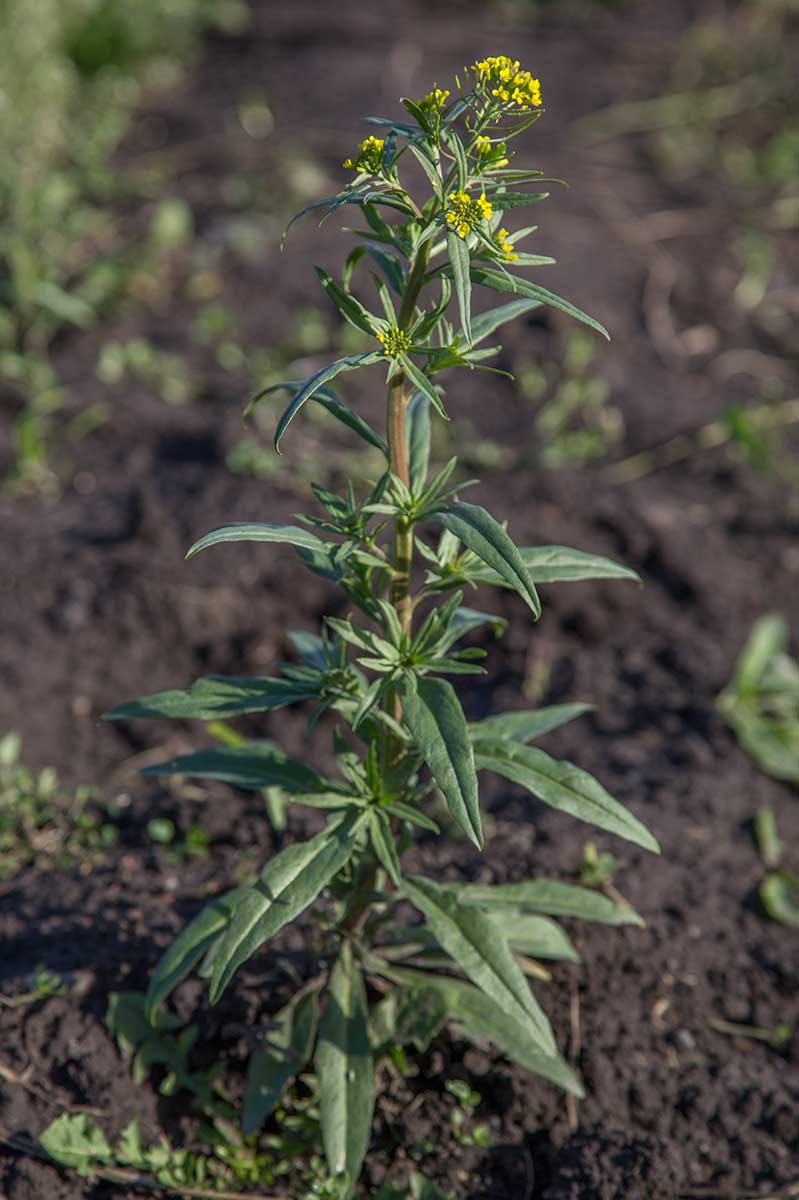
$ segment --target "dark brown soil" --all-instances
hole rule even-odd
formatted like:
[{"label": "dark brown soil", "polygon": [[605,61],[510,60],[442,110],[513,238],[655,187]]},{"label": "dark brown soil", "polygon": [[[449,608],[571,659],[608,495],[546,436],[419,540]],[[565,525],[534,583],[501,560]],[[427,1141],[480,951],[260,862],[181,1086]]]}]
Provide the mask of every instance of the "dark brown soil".
[{"label": "dark brown soil", "polygon": [[[546,748],[593,771],[650,826],[664,848],[660,860],[600,838],[624,862],[616,884],[647,921],[646,930],[573,929],[584,963],[539,989],[567,1049],[574,990],[579,1001],[580,1067],[588,1091],[573,1132],[561,1093],[489,1055],[439,1037],[410,1079],[383,1078],[363,1193],[410,1162],[407,1148],[429,1140],[420,1167],[461,1200],[602,1200],[787,1193],[799,1178],[799,1037],[782,1050],[713,1031],[712,1018],[771,1028],[798,1023],[796,933],[765,921],[754,896],[762,871],[749,824],[759,806],[772,805],[794,869],[799,835],[798,797],[758,772],[715,715],[714,702],[757,615],[776,609],[799,629],[799,507],[787,486],[727,454],[701,456],[625,487],[611,485],[599,470],[545,472],[536,467],[531,408],[504,379],[457,376],[450,381],[449,410],[502,452],[501,468],[485,470],[478,500],[509,521],[517,543],[563,543],[617,557],[639,570],[647,586],[577,584],[544,589],[545,614],[534,630],[512,597],[483,597],[513,622],[506,638],[490,647],[490,674],[464,692],[470,714],[521,706],[524,680],[543,677],[542,703],[591,700],[597,713],[549,736]],[[191,308],[178,287],[150,309],[123,311],[98,332],[64,338],[56,355],[77,407],[105,397],[93,366],[101,339],[142,335],[185,354],[202,387],[195,404],[170,409],[142,384],[114,393],[111,423],[71,450],[73,469],[61,502],[0,499],[0,729],[19,729],[31,765],[54,764],[68,783],[100,783],[106,795],[129,794],[119,850],[84,875],[26,871],[0,888],[0,993],[15,994],[39,962],[67,977],[72,993],[21,1009],[0,1008],[0,1125],[34,1137],[64,1108],[90,1106],[108,1133],[140,1114],[148,1136],[161,1124],[180,1141],[180,1106],[130,1082],[103,1022],[108,992],[141,987],[164,945],[209,892],[227,884],[240,860],[270,854],[270,834],[257,798],[210,788],[192,797],[138,780],[138,765],[200,742],[202,729],[161,723],[102,725],[98,714],[114,703],[211,673],[258,674],[287,652],[286,629],[315,627],[331,597],[288,556],[249,547],[225,548],[184,565],[181,554],[197,534],[236,518],[280,519],[301,507],[303,464],[324,459],[338,433],[299,420],[287,436],[282,469],[268,482],[233,478],[223,460],[237,440],[244,379],[224,372],[186,336]],[[541,244],[560,261],[546,281],[604,320],[616,339],[597,361],[626,420],[625,454],[716,417],[723,403],[757,394],[748,374],[720,383],[712,364],[725,349],[778,352],[731,302],[733,201],[700,172],[678,188],[663,180],[635,138],[592,154],[568,135],[572,121],[610,102],[656,95],[667,85],[681,39],[704,5],[647,3],[546,12],[534,25],[521,3],[503,17],[483,5],[260,3],[247,37],[216,39],[184,86],[152,103],[127,154],[155,120],[179,166],[176,188],[193,205],[200,244],[213,254],[236,211],[229,181],[247,174],[258,205],[281,213],[292,164],[305,155],[320,165],[319,194],[337,187],[339,161],[361,134],[357,119],[367,110],[393,113],[397,94],[415,95],[501,42],[538,67],[549,110],[528,140],[532,160],[574,185],[539,210]],[[412,860],[437,876],[513,882],[537,874],[574,878],[589,831],[498,786],[486,798],[491,815],[486,853],[425,839]],[[317,303],[311,263],[337,264],[342,241],[333,227],[301,226],[281,259],[271,214],[264,250],[247,264],[223,249],[214,260],[247,344],[268,346],[289,337],[292,310]],[[214,1011],[192,990],[209,1047],[238,1061],[242,1028],[276,1008],[293,971],[313,969],[303,938],[295,933],[250,964]],[[654,336],[648,305],[652,249],[625,235],[631,222],[656,210],[704,211],[667,245],[677,276],[669,312],[676,331],[705,326],[716,330],[713,353],[689,353]],[[125,1189],[93,1186],[0,1148],[0,1196],[7,1200],[126,1197]],[[188,865],[171,865],[143,831],[155,814],[209,829],[212,853]],[[550,315],[509,328],[503,359],[511,367],[561,352],[567,323]],[[461,1149],[452,1136],[445,1080],[465,1077],[482,1097],[476,1118],[490,1127],[491,1148]],[[233,106],[261,90],[270,98],[276,132],[262,143],[230,131]],[[255,726],[306,754],[302,715],[280,713]],[[381,406],[360,375],[347,394],[377,420]]]}]

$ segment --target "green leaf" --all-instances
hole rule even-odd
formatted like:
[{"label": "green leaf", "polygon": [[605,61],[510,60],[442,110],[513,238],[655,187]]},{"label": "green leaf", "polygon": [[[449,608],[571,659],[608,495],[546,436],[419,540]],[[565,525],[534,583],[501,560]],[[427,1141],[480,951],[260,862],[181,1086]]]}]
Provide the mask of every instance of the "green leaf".
[{"label": "green leaf", "polygon": [[278,423],[274,438],[274,445],[278,454],[281,439],[289,425],[306,401],[310,399],[319,388],[343,372],[357,370],[382,360],[384,356],[381,350],[361,354],[346,356],[326,366],[309,378],[296,393],[283,413]]},{"label": "green leaf", "polygon": [[469,728],[473,740],[500,738],[518,742],[526,743],[592,710],[593,706],[582,703],[573,703],[552,706],[526,711],[515,711],[492,715],[478,722],[472,723]]},{"label": "green leaf", "polygon": [[362,244],[355,247],[350,253],[346,262],[343,274],[344,283],[348,288],[355,266],[360,262],[364,256],[369,256],[382,271],[389,284],[398,295],[402,294],[405,282],[405,275],[401,261],[395,254],[372,245]]},{"label": "green leaf", "polygon": [[764,908],[769,917],[778,922],[790,927],[799,928],[799,877],[784,871],[769,874],[760,884],[759,895]]},{"label": "green leaf", "polygon": [[335,786],[308,766],[290,758],[270,743],[250,742],[243,746],[229,746],[208,748],[144,768],[141,773],[146,776],[184,775],[222,781],[245,789],[254,790],[270,786],[279,786],[291,793],[336,791]]},{"label": "green leaf", "polygon": [[419,163],[423,170],[433,190],[434,195],[438,197],[440,201],[443,201],[442,179],[439,175],[434,162],[425,148],[419,144],[410,143],[408,148]]},{"label": "green leaf", "polygon": [[486,195],[493,207],[500,212],[522,207],[545,200],[551,193],[532,193],[506,192],[498,191]]},{"label": "green leaf", "polygon": [[138,1119],[134,1118],[122,1130],[116,1150],[115,1157],[117,1161],[126,1165],[135,1166],[140,1169],[145,1168],[147,1163],[146,1154],[142,1141],[140,1127]]},{"label": "green leaf", "polygon": [[247,892],[247,888],[243,886],[234,889],[210,903],[184,928],[159,961],[149,983],[146,998],[146,1012],[149,1020],[153,1021],[158,1007],[190,973],[228,926],[238,904]]},{"label": "green leaf", "polygon": [[393,989],[372,1011],[370,1023],[372,1045],[378,1050],[391,1043],[403,1046],[411,1043],[420,1054],[426,1053],[432,1040],[440,1031],[447,1017],[447,1007],[445,997],[435,989],[401,987]]},{"label": "green leaf", "polygon": [[46,1153],[54,1160],[76,1170],[83,1176],[92,1176],[94,1164],[113,1162],[113,1153],[99,1126],[85,1114],[72,1115],[64,1113],[49,1125],[41,1135],[39,1141]]},{"label": "green leaf", "polygon": [[454,991],[451,1015],[469,1040],[479,1043],[485,1038],[490,1039],[505,1056],[533,1073],[545,1078],[578,1097],[584,1096],[584,1091],[578,1077],[556,1050],[548,1055],[530,1035],[529,1029],[507,1013],[482,992],[461,984]]},{"label": "green leaf", "polygon": [[315,1065],[319,1080],[322,1135],[328,1167],[333,1175],[341,1175],[346,1171],[351,1182],[357,1180],[369,1143],[374,1102],[374,1071],[367,1026],[368,1007],[363,979],[353,960],[350,942],[344,942],[328,985],[326,1003],[320,1026]]},{"label": "green leaf", "polygon": [[217,1002],[238,968],[254,954],[256,950],[308,907],[349,860],[355,850],[355,836],[365,818],[358,812],[342,822],[332,823],[312,839],[289,847],[278,854],[265,866],[255,884],[248,886],[246,895],[238,902],[235,914],[225,933],[215,956],[209,996],[212,1005]]},{"label": "green leaf", "polygon": [[429,378],[411,359],[408,355],[404,354],[399,357],[399,364],[410,383],[419,391],[423,393],[443,419],[449,420],[436,388]]},{"label": "green leaf", "polygon": [[246,713],[270,711],[314,697],[318,694],[318,688],[312,683],[276,678],[241,678],[213,676],[198,680],[188,690],[170,690],[119,705],[103,714],[103,720],[134,719],[156,717],[183,719],[212,720]]},{"label": "green leaf", "polygon": [[504,528],[483,507],[458,500],[434,516],[437,520],[494,571],[525,600],[536,618],[540,617],[541,607],[532,579],[519,551]]},{"label": "green leaf", "polygon": [[446,237],[447,249],[452,269],[461,323],[467,346],[472,345],[470,255],[466,241],[454,232],[448,231]]},{"label": "green leaf", "polygon": [[373,336],[379,327],[372,316],[359,301],[349,293],[343,291],[331,276],[321,268],[315,267],[317,275],[325,291],[335,306],[347,322],[361,331]]},{"label": "green leaf", "polygon": [[592,328],[610,340],[607,330],[597,321],[569,302],[546,289],[505,271],[473,265],[471,269],[471,278],[474,283],[488,287],[498,292],[518,294],[537,301],[542,304],[556,308]]},{"label": "green leaf", "polygon": [[[636,572],[608,558],[560,546],[519,547],[520,555],[535,583],[540,584],[605,579],[627,579],[640,583],[641,579]],[[470,577],[476,581],[489,583],[495,586],[510,586],[496,572],[484,567],[476,571],[470,569]]]},{"label": "green leaf", "polygon": [[250,523],[226,525],[205,535],[193,544],[186,555],[187,560],[206,548],[222,543],[244,541],[280,543],[288,544],[301,549],[318,552],[326,549],[325,543],[310,531],[298,526],[269,523],[261,524]]},{"label": "green leaf", "polygon": [[[365,441],[375,447],[388,457],[388,449],[385,441],[363,418],[351,411],[331,389],[322,387],[315,391],[311,399],[342,423],[356,433]],[[245,418],[252,412],[261,399],[279,390],[286,390],[296,393],[303,387],[302,381],[283,381],[261,389],[249,402],[245,410]]]},{"label": "green leaf", "polygon": [[786,650],[788,639],[788,629],[785,620],[777,614],[768,614],[756,621],[748,640],[737,662],[732,684],[733,688],[741,694],[750,693],[756,689],[768,667],[776,657]]},{"label": "green leaf", "polygon": [[406,678],[401,681],[399,687],[404,719],[421,754],[443,794],[450,812],[461,828],[479,849],[483,844],[474,756],[467,725],[461,706],[451,685],[447,681],[422,677],[417,680],[415,690]]},{"label": "green leaf", "polygon": [[[743,749],[747,751],[763,771],[775,778],[790,783],[799,783],[799,719],[781,720],[742,708],[731,717],[730,723]],[[799,697],[796,705],[799,711]]]},{"label": "green leaf", "polygon": [[585,1095],[579,1079],[558,1053],[546,1054],[531,1033],[529,1023],[523,1024],[513,1018],[482,991],[466,982],[422,971],[380,966],[380,973],[389,979],[406,986],[433,988],[442,992],[446,997],[450,1013],[468,1039],[478,1043],[485,1038],[490,1039],[507,1058],[528,1070],[545,1078],[579,1097]]},{"label": "green leaf", "polygon": [[513,951],[538,958],[564,961],[579,962],[579,956],[570,939],[560,926],[546,917],[503,910],[489,913],[489,919],[495,923],[500,936],[505,938]]},{"label": "green leaf", "polygon": [[431,428],[428,399],[424,393],[417,391],[412,395],[406,410],[406,435],[408,447],[409,481],[411,492],[416,495],[424,490],[429,470]]},{"label": "green leaf", "polygon": [[627,925],[644,926],[644,921],[631,907],[616,903],[596,890],[553,880],[533,880],[515,884],[493,885],[463,885],[455,888],[458,899],[465,904],[473,904],[486,911],[497,909],[512,909],[525,913],[544,914],[560,917],[573,917],[614,926]]},{"label": "green leaf", "polygon": [[520,553],[535,583],[547,583],[605,579],[626,579],[640,583],[640,577],[635,571],[608,558],[560,546],[521,547]]},{"label": "green leaf", "polygon": [[389,818],[386,811],[373,807],[370,811],[370,836],[373,847],[379,861],[384,868],[395,885],[400,886],[402,878],[402,872]]},{"label": "green leaf", "polygon": [[471,342],[474,346],[491,335],[497,328],[518,316],[541,306],[539,301],[526,299],[512,301],[480,315],[472,320],[472,334]]},{"label": "green leaf", "polygon": [[312,991],[287,1005],[275,1018],[275,1028],[269,1031],[266,1041],[255,1050],[250,1059],[242,1113],[242,1132],[246,1137],[256,1131],[279,1103],[288,1083],[310,1061],[317,1025],[317,993]]},{"label": "green leaf", "polygon": [[477,770],[489,770],[520,785],[548,805],[604,830],[611,832],[655,853],[659,853],[659,844],[639,820],[609,794],[593,776],[570,763],[554,759],[539,749],[503,739],[495,738],[476,741],[474,746]]},{"label": "green leaf", "polygon": [[545,1054],[554,1053],[557,1047],[548,1021],[534,997],[523,974],[494,922],[477,908],[461,905],[451,893],[420,877],[414,876],[404,882],[403,889],[410,900],[423,914],[438,943],[458,965],[467,977],[501,1008],[524,1027],[528,1027],[531,1035]]}]

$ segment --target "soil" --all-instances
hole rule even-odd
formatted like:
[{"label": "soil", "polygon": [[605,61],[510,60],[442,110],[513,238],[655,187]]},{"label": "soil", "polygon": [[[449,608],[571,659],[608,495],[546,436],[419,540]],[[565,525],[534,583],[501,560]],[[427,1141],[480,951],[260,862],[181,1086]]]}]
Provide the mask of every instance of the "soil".
[{"label": "soil", "polygon": [[[646,929],[572,928],[583,962],[538,988],[567,1052],[579,1013],[578,1065],[588,1092],[572,1117],[560,1091],[483,1051],[438,1037],[409,1078],[382,1077],[363,1195],[385,1178],[402,1176],[415,1146],[423,1172],[461,1200],[563,1200],[790,1194],[799,1179],[797,933],[764,920],[754,895],[763,872],[750,828],[757,808],[772,806],[791,867],[799,866],[798,796],[759,772],[717,717],[714,702],[756,617],[779,610],[799,629],[799,505],[788,484],[726,453],[701,455],[622,487],[597,467],[545,472],[535,465],[534,409],[503,379],[458,375],[449,383],[449,408],[499,460],[472,495],[510,525],[517,544],[558,543],[614,556],[637,569],[647,585],[581,584],[542,588],[545,615],[534,629],[512,596],[480,596],[511,621],[508,635],[488,648],[490,673],[463,688],[470,716],[524,705],[523,687],[538,679],[541,703],[590,700],[596,712],[548,736],[544,748],[590,769],[654,831],[664,850],[659,859],[607,838],[592,839],[622,860],[616,885],[647,921]],[[0,498],[4,550],[0,595],[0,729],[19,729],[27,762],[127,799],[118,850],[81,872],[49,873],[30,867],[0,887],[0,993],[19,994],[39,962],[66,977],[70,994],[0,1012],[0,1125],[33,1138],[62,1110],[89,1107],[109,1134],[138,1114],[149,1137],[161,1125],[177,1143],[185,1133],[179,1104],[131,1082],[103,1022],[108,992],[142,988],[163,947],[206,896],[274,847],[257,797],[216,788],[169,791],[137,778],[136,767],[202,742],[202,727],[164,723],[102,724],[98,716],[110,705],[212,673],[261,674],[288,651],[286,628],[314,628],[331,603],[327,588],[284,555],[251,547],[224,548],[183,565],[183,550],[200,532],[239,518],[280,520],[301,507],[298,474],[346,444],[331,427],[299,419],[286,437],[282,469],[267,481],[231,476],[224,457],[240,437],[241,379],[224,371],[187,333],[193,310],[178,285],[166,297],[113,314],[100,330],[63,337],[54,354],[77,408],[108,397],[93,368],[101,340],[142,336],[183,355],[201,386],[191,406],[169,407],[141,383],[114,392],[112,420],[72,448],[65,493],[54,506],[35,498]],[[275,234],[299,162],[316,162],[318,195],[333,190],[365,109],[393,113],[396,94],[416,95],[501,41],[539,69],[549,110],[527,143],[546,174],[573,182],[538,212],[541,244],[559,260],[546,282],[604,320],[615,340],[596,360],[626,421],[620,457],[716,417],[723,402],[756,394],[757,381],[741,373],[722,383],[712,367],[725,351],[743,348],[774,355],[774,346],[731,301],[733,202],[700,172],[678,187],[658,174],[641,139],[616,140],[593,152],[572,136],[573,121],[609,103],[660,94],[691,23],[702,14],[733,17],[722,4],[650,4],[559,11],[435,4],[296,3],[257,5],[247,36],[209,39],[202,61],[172,93],[148,99],[122,157],[174,155],[174,190],[193,205],[198,244],[208,252],[248,345],[272,346],[290,336],[292,311],[317,303],[312,262],[339,262],[340,236],[332,226],[301,225],[281,258]],[[485,853],[425,837],[407,863],[441,877],[506,882],[541,875],[574,879],[589,830],[501,785],[486,793],[489,831]],[[312,970],[312,953],[296,932],[250,963],[213,1011],[195,987],[180,993],[182,1011],[197,1003],[204,1044],[236,1066],[246,1050],[242,1030],[276,1009],[294,973]],[[87,1182],[0,1147],[0,1196],[7,1200],[128,1198],[132,1191]],[[650,311],[653,249],[629,236],[636,220],[656,211],[700,211],[667,244],[676,279],[667,307],[674,337],[659,337]],[[550,313],[508,328],[502,365],[510,368],[561,354],[568,323]],[[489,1148],[462,1148],[453,1137],[445,1080],[464,1077],[482,1097],[475,1119],[490,1126]],[[263,210],[267,238],[256,258],[242,262],[225,241],[242,178]],[[168,815],[182,831],[199,821],[211,835],[209,856],[175,864],[144,832],[151,816]],[[234,126],[235,105],[263,93],[269,98],[275,133],[256,143]],[[307,754],[302,714],[281,712],[248,726]],[[783,1023],[795,1032],[784,1048],[714,1031],[716,1018],[771,1029]],[[360,411],[380,415],[362,375],[346,391]],[[688,353],[680,333],[709,328],[712,350]]]}]

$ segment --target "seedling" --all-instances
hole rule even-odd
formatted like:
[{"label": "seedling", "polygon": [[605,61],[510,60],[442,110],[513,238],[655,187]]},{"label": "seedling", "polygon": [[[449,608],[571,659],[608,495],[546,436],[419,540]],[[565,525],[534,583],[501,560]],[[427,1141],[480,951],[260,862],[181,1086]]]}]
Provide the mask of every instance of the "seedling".
[{"label": "seedling", "polygon": [[89,788],[79,788],[68,798],[62,797],[57,773],[51,767],[34,772],[21,762],[21,739],[12,731],[0,739],[0,880],[11,877],[24,867],[34,862],[43,869],[69,869],[99,860],[117,840],[117,827],[105,818]]},{"label": "seedling", "polygon": [[447,1080],[444,1087],[455,1099],[457,1103],[450,1113],[450,1121],[453,1133],[457,1141],[464,1146],[488,1146],[490,1142],[488,1125],[472,1125],[475,1111],[481,1100],[480,1094],[475,1091],[464,1080]]},{"label": "seedling", "polygon": [[[407,874],[402,859],[417,838],[440,835],[430,807],[439,798],[457,835],[483,849],[478,774],[488,772],[518,785],[543,803],[657,853],[658,843],[639,821],[586,772],[529,744],[585,709],[581,704],[502,714],[469,723],[449,677],[482,674],[485,649],[463,638],[505,625],[496,615],[464,606],[464,588],[478,584],[514,590],[536,620],[541,612],[537,585],[586,579],[636,579],[634,572],[607,559],[555,545],[518,549],[503,522],[459,495],[453,459],[430,478],[430,420],[447,420],[440,373],[453,367],[487,371],[498,347],[484,345],[505,322],[546,304],[604,335],[602,326],[566,300],[515,272],[553,262],[520,248],[535,227],[508,232],[515,210],[542,201],[547,193],[524,190],[540,173],[513,165],[515,140],[541,116],[539,82],[507,57],[474,62],[454,94],[437,86],[419,100],[404,100],[405,118],[370,118],[371,133],[345,163],[353,178],[338,194],[306,206],[327,217],[348,207],[363,219],[339,280],[318,267],[320,285],[339,314],[371,341],[368,349],[336,359],[304,380],[269,384],[247,408],[280,389],[290,396],[273,438],[277,450],[307,404],[320,405],[383,458],[379,477],[334,491],[312,487],[321,512],[292,524],[250,523],[223,526],[194,542],[189,557],[219,545],[247,541],[290,546],[303,567],[342,590],[350,609],[325,620],[320,634],[290,633],[295,657],[270,678],[205,678],[186,691],[170,691],[119,706],[108,714],[112,720],[167,716],[214,721],[306,703],[309,734],[331,728],[336,771],[321,772],[308,757],[293,760],[269,741],[212,746],[147,768],[149,777],[194,776],[257,791],[278,786],[294,805],[320,810],[327,819],[322,831],[271,856],[254,882],[242,884],[206,905],[165,954],[150,980],[145,1016],[158,1023],[163,1003],[186,976],[199,970],[216,1005],[243,964],[315,904],[323,967],[274,1018],[274,1030],[252,1057],[242,1116],[244,1131],[255,1132],[278,1105],[290,1081],[312,1064],[318,1080],[322,1137],[329,1170],[346,1196],[353,1195],[369,1142],[374,1102],[375,1058],[392,1046],[424,1048],[443,1026],[472,1042],[490,1039],[509,1058],[577,1096],[582,1084],[564,1057],[516,955],[574,959],[574,947],[551,917],[574,916],[616,924],[641,924],[634,911],[586,888],[538,879],[493,888]],[[387,426],[378,432],[330,386],[340,375],[383,369],[387,387]],[[474,287],[513,297],[493,310],[472,314]],[[421,194],[405,186],[409,167],[424,181]]]},{"label": "seedling", "polygon": [[600,888],[612,885],[615,876],[621,864],[618,859],[608,852],[599,852],[593,842],[585,843],[579,875],[580,883],[587,887],[595,887]]},{"label": "seedling", "polygon": [[718,709],[741,745],[767,774],[789,783],[799,783],[799,662],[787,655],[788,629],[783,617],[771,613],[757,621],[736,665],[732,681],[717,699]]}]

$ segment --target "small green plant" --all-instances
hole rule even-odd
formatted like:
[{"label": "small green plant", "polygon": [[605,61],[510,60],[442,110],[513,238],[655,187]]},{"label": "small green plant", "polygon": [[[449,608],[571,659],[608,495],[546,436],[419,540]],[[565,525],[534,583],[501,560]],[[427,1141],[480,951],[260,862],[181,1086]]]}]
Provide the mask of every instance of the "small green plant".
[{"label": "small green plant", "polygon": [[[410,1044],[421,1054],[443,1025],[470,1041],[489,1039],[510,1059],[579,1096],[583,1090],[525,976],[541,972],[525,955],[574,960],[574,947],[552,917],[575,916],[615,924],[641,924],[633,910],[586,888],[540,879],[499,886],[467,885],[406,873],[402,861],[418,833],[456,837],[484,846],[477,774],[485,771],[511,781],[545,804],[657,853],[656,839],[593,776],[528,744],[585,709],[577,705],[500,714],[470,724],[448,676],[483,674],[484,648],[461,640],[481,628],[501,632],[505,621],[464,605],[464,588],[480,584],[515,590],[536,620],[541,610],[536,584],[594,578],[636,579],[635,573],[606,559],[558,546],[518,549],[504,525],[453,485],[454,459],[429,478],[431,414],[447,420],[439,375],[453,366],[486,371],[498,347],[484,344],[504,322],[541,305],[550,305],[603,334],[602,326],[567,301],[514,272],[553,261],[519,248],[534,226],[510,233],[502,222],[547,194],[524,190],[540,173],[512,165],[512,142],[541,115],[539,83],[517,63],[501,56],[474,63],[455,97],[436,86],[419,101],[403,100],[408,119],[370,118],[373,132],[345,164],[355,177],[339,194],[306,206],[329,216],[349,205],[365,219],[338,281],[318,267],[319,280],[334,309],[371,342],[368,349],[339,358],[304,380],[270,385],[248,405],[281,388],[291,396],[275,432],[275,448],[306,403],[319,404],[383,458],[380,474],[363,489],[349,482],[341,494],[313,485],[321,513],[292,524],[253,523],[224,526],[198,539],[188,556],[239,540],[289,545],[304,568],[341,589],[350,607],[344,615],[326,618],[320,635],[290,634],[297,657],[269,678],[205,678],[186,691],[171,691],[121,705],[106,715],[113,720],[163,716],[216,721],[304,702],[310,707],[309,732],[331,724],[336,773],[322,773],[309,760],[291,759],[271,742],[239,739],[146,768],[149,777],[188,775],[251,789],[281,788],[293,805],[320,810],[327,818],[322,831],[273,855],[255,881],[237,887],[209,903],[170,947],[152,975],[143,1015],[155,1023],[169,994],[193,971],[210,981],[210,1002],[217,1003],[243,964],[313,905],[321,942],[322,968],[273,1019],[273,1030],[252,1055],[242,1114],[243,1130],[252,1134],[274,1112],[291,1080],[312,1064],[318,1081],[322,1138],[329,1170],[346,1196],[353,1195],[372,1131],[376,1058]],[[386,431],[376,431],[330,388],[337,376],[382,367],[387,385]],[[474,316],[471,299],[475,285],[514,299]],[[376,293],[375,311],[351,291],[366,266]],[[418,201],[400,178],[406,167],[417,168],[426,192]],[[453,297],[458,325],[447,317]]]},{"label": "small green plant", "polygon": [[483,1124],[473,1125],[474,1113],[481,1101],[481,1096],[462,1080],[447,1080],[444,1087],[456,1099],[456,1106],[451,1110],[450,1121],[453,1133],[456,1139],[462,1146],[490,1146],[490,1138],[488,1126]]},{"label": "small green plant", "polygon": [[117,841],[117,828],[101,810],[90,788],[78,788],[69,798],[62,796],[57,773],[50,767],[34,773],[20,761],[21,739],[12,731],[0,738],[0,880],[6,879],[34,861],[41,869],[69,869],[98,859]]},{"label": "small green plant", "polygon": [[732,680],[718,698],[718,709],[741,745],[767,774],[789,783],[799,784],[799,663],[787,654],[788,629],[783,617],[770,613],[757,622],[737,662]]},{"label": "small green plant", "polygon": [[580,883],[585,886],[601,888],[612,884],[615,876],[620,866],[619,859],[607,852],[600,852],[593,842],[585,843],[579,874]]},{"label": "small green plant", "polygon": [[778,834],[774,815],[772,809],[762,808],[756,815],[754,821],[754,832],[762,863],[767,872],[758,888],[758,895],[764,911],[773,921],[790,926],[799,927],[799,877],[785,869],[780,869],[784,851],[784,846]]},{"label": "small green plant", "polygon": [[41,1002],[55,996],[63,995],[68,990],[67,985],[63,978],[55,972],[51,972],[44,963],[39,963],[28,980],[28,990],[19,995],[13,996],[0,995],[0,1002],[4,1007],[13,1008],[23,1007]]}]

